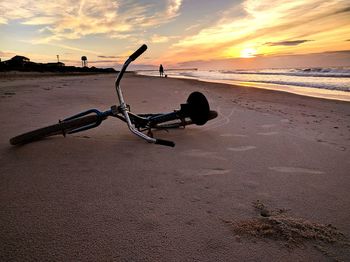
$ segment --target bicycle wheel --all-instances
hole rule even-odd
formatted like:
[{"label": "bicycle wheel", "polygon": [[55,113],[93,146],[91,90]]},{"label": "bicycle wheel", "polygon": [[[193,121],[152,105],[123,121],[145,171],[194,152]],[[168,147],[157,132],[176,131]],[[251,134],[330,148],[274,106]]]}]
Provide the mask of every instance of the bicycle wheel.
[{"label": "bicycle wheel", "polygon": [[50,136],[61,134],[65,134],[72,130],[81,127],[94,123],[98,120],[96,115],[85,116],[80,118],[74,119],[67,121],[63,121],[60,123],[52,125],[31,131],[17,136],[10,139],[10,144],[14,145],[23,144],[35,141]]}]

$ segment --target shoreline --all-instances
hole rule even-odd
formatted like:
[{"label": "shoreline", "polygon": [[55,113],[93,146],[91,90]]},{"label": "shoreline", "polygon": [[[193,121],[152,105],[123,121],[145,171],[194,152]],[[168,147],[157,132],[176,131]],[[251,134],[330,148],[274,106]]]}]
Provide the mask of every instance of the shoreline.
[{"label": "shoreline", "polygon": [[[341,91],[316,88],[311,87],[308,89],[298,86],[292,86],[273,84],[259,83],[247,82],[243,82],[227,80],[212,80],[182,76],[172,76],[168,79],[180,79],[192,81],[197,81],[205,83],[212,83],[232,86],[235,87],[245,87],[279,92],[313,98],[346,102],[350,102],[350,92]],[[0,72],[0,81],[11,79],[22,79],[31,78],[60,77],[85,76],[96,75],[113,75],[117,76],[118,71],[114,72],[30,72],[12,71],[7,72]],[[136,71],[126,71],[124,75],[131,75],[147,77],[154,78],[159,78],[159,76],[147,75],[140,74]]]},{"label": "shoreline", "polygon": [[[261,83],[249,82],[236,81],[232,80],[220,80],[199,78],[184,76],[168,76],[168,78],[185,79],[195,80],[203,82],[212,83],[226,84],[236,86],[245,86],[249,87],[262,89],[283,92],[290,93],[299,95],[324,99],[350,102],[350,92],[335,90],[325,89],[313,87],[308,87],[287,85],[277,84]],[[145,75],[143,76],[158,77],[151,75]],[[138,75],[143,75],[136,72],[134,73]]]},{"label": "shoreline", "polygon": [[[349,95],[349,100],[345,100],[334,98],[327,98],[327,97],[307,95],[296,92],[286,91],[288,90],[276,89],[272,88],[255,86],[250,81],[249,83],[229,81],[225,82],[217,81],[211,81],[203,79],[198,79],[187,77],[167,77],[168,79],[181,80],[187,81],[190,83],[203,83],[203,85],[207,84],[215,86],[220,87],[220,86],[230,88],[248,88],[254,92],[254,90],[264,92],[278,93],[282,95],[295,96],[307,99],[313,99],[334,102],[346,103],[347,105],[350,101],[350,92]],[[159,76],[140,75],[141,74],[134,73],[136,77],[142,77],[159,78]],[[343,93],[346,91],[338,91]]]}]

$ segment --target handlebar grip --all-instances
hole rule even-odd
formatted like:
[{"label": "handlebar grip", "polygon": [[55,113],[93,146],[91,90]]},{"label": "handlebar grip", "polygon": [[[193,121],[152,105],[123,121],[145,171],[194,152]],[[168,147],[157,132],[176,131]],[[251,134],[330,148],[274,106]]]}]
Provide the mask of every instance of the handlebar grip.
[{"label": "handlebar grip", "polygon": [[131,55],[130,54],[129,60],[130,58],[132,62],[133,61],[138,58],[141,54],[147,50],[147,45],[143,44],[142,46]]},{"label": "handlebar grip", "polygon": [[156,144],[167,146],[174,147],[175,145],[176,144],[172,141],[164,140],[160,139],[156,139],[155,145]]}]

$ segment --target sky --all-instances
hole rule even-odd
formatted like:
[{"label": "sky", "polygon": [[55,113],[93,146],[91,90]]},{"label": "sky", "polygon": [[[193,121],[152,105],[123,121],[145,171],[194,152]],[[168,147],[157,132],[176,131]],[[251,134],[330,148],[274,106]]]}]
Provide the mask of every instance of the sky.
[{"label": "sky", "polygon": [[0,0],[0,58],[4,61],[15,55],[23,55],[36,62],[56,62],[59,54],[59,59],[67,65],[81,65],[81,56],[87,56],[89,66],[118,68],[131,53],[144,43],[148,45],[148,50],[135,63],[134,69],[151,68],[157,66],[161,63],[167,68],[232,69],[343,66],[350,66],[350,0],[344,0],[178,0],[57,0],[53,1],[41,0]]}]

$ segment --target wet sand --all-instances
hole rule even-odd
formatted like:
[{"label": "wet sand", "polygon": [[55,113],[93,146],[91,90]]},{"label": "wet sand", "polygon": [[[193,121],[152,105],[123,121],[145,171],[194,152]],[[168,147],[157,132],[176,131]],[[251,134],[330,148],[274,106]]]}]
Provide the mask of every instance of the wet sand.
[{"label": "wet sand", "polygon": [[[350,176],[350,103],[306,97],[281,92],[179,79],[142,77],[128,74],[122,82],[123,92],[133,112],[167,112],[178,108],[192,91],[201,91],[207,96],[212,108],[220,113],[218,118],[201,127],[192,126],[185,129],[154,132],[156,137],[175,141],[177,147],[171,148],[149,144],[132,135],[124,124],[116,119],[109,119],[96,129],[65,137],[55,137],[18,147],[9,146],[8,139],[17,134],[54,123],[58,120],[90,108],[106,110],[116,102],[113,75],[106,75],[11,78],[0,78],[0,111],[1,121],[0,146],[0,260],[112,261],[313,261],[350,260],[350,251],[346,240],[350,235]],[[343,237],[328,242],[302,237],[309,234],[310,227],[320,233]],[[249,231],[273,223],[287,223],[284,227],[272,228],[265,234],[245,231],[243,227],[250,224]],[[293,230],[292,221],[304,233],[295,238],[293,244],[280,237],[291,233],[279,230]],[[256,208],[256,202],[269,207],[268,211]],[[269,213],[284,210],[277,215]]]}]

